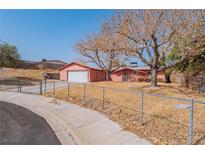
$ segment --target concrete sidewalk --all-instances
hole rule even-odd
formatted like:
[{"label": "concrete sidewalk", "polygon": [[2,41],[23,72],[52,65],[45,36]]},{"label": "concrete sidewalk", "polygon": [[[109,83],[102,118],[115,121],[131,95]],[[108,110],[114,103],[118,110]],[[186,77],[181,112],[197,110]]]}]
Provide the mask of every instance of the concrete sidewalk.
[{"label": "concrete sidewalk", "polygon": [[6,92],[0,91],[0,101],[4,101],[16,104],[22,106],[43,117],[50,125],[56,135],[62,144],[90,144],[94,145],[99,144],[134,144],[138,145],[151,144],[145,140],[140,138],[134,134],[124,130],[116,123],[110,120],[103,115],[97,112],[86,109],[74,104],[70,104],[59,100],[38,95],[25,94],[21,93],[11,92]]}]

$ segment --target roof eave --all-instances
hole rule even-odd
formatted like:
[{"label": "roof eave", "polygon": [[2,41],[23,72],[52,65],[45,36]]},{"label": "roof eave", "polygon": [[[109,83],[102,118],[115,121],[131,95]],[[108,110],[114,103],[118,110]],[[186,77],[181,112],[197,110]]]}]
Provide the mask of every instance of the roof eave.
[{"label": "roof eave", "polygon": [[67,64],[57,70],[59,71],[65,68],[66,67],[71,66],[69,65],[75,64],[86,68],[91,69],[103,71],[102,69],[95,68],[84,65],[77,62],[72,62],[68,64]]}]

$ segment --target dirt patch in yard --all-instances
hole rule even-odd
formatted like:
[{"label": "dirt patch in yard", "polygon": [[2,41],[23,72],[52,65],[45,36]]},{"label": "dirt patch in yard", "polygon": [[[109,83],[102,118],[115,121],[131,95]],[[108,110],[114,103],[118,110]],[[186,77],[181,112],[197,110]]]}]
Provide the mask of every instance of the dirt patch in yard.
[{"label": "dirt patch in yard", "polygon": [[[96,110],[105,114],[111,119],[119,123],[125,129],[133,132],[140,136],[145,138],[154,144],[188,144],[189,114],[189,108],[190,102],[181,101],[176,99],[171,99],[165,98],[158,96],[153,96],[149,94],[160,94],[163,96],[168,96],[188,98],[192,98],[198,100],[204,100],[204,94],[199,94],[195,91],[188,90],[175,86],[177,85],[171,84],[159,83],[159,87],[155,89],[150,88],[150,83],[128,82],[130,83],[102,82],[98,83],[92,83],[87,85],[84,94],[84,85],[80,85],[72,84],[69,89],[69,94],[68,92],[68,88],[64,89],[57,89],[55,94],[51,93],[44,94],[47,96],[50,96],[77,104],[91,109]],[[199,104],[194,104],[194,121],[193,144],[205,144],[205,129],[204,127],[205,123],[203,119],[205,119],[205,105]],[[141,94],[141,90],[145,91],[144,92],[144,113],[143,124],[142,126],[141,101],[142,96]],[[177,108],[178,105],[184,106],[184,108]]]},{"label": "dirt patch in yard", "polygon": [[4,68],[0,69],[0,78],[27,78],[31,80],[38,80],[42,79],[42,74],[45,72],[56,72],[55,70],[49,69],[25,69],[9,68]]}]

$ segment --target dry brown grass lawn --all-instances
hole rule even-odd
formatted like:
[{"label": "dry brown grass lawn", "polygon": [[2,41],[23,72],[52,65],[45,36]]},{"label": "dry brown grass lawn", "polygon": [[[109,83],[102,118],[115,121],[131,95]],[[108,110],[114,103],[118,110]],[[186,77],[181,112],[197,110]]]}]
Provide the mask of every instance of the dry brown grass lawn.
[{"label": "dry brown grass lawn", "polygon": [[148,82],[95,82],[97,83],[92,83],[89,85],[93,85],[103,87],[109,87],[121,89],[125,89],[133,91],[140,91],[142,90],[149,93],[154,93],[163,94],[168,96],[183,97],[196,99],[200,100],[204,100],[205,98],[205,93],[202,93],[200,94],[196,91],[181,87],[178,86],[174,83],[168,84],[163,82],[159,82],[158,84],[158,88],[155,89],[151,88],[150,87],[150,83]]},{"label": "dry brown grass lawn", "polygon": [[[205,94],[199,94],[195,91],[189,90],[184,88],[178,87],[174,84],[159,83],[159,87],[155,89],[150,89],[150,83],[144,82],[99,82],[97,83],[91,83],[87,85],[86,90],[86,100],[84,103],[84,91],[83,93],[84,87],[83,85],[71,85],[69,93],[70,97],[69,101],[73,102],[92,109],[97,110],[106,114],[110,118],[115,121],[119,122],[124,128],[136,133],[141,136],[146,138],[153,143],[158,144],[187,144],[187,136],[189,120],[189,109],[178,109],[175,107],[179,104],[189,105],[189,102],[185,102],[173,99],[167,99],[157,96],[151,96],[147,94],[161,94],[164,96],[168,96],[188,98],[192,98],[198,100],[205,101]],[[194,112],[194,144],[205,144],[204,134],[205,135],[205,124],[204,120],[205,118],[205,105],[196,104]],[[45,95],[49,96],[54,96],[60,99],[68,100],[68,92],[67,88],[65,89],[57,89],[55,95],[48,93]],[[145,91],[144,102],[144,110],[145,114],[144,123],[143,127],[140,123],[141,95],[140,91]],[[104,110],[103,107],[103,103],[102,99],[103,93],[103,88],[99,87],[106,87],[105,91]]]},{"label": "dry brown grass lawn", "polygon": [[47,72],[54,72],[54,70],[48,69],[24,69],[8,68],[2,68],[4,69],[0,70],[0,78],[24,78],[33,79],[35,80],[42,79],[42,73]]}]

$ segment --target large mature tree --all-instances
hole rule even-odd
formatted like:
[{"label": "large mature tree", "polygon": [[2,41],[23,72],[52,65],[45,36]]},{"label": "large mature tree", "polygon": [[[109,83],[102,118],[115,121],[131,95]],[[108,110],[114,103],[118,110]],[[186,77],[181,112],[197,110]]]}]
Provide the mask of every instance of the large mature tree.
[{"label": "large mature tree", "polygon": [[80,41],[76,44],[77,51],[82,55],[87,58],[89,62],[93,63],[106,72],[106,79],[108,82],[111,71],[125,65],[125,64],[128,59],[126,52],[122,53],[119,51],[121,51],[121,47],[123,47],[125,42],[119,41],[120,38],[117,36],[118,34],[113,33],[113,30],[107,23],[103,24],[101,30],[99,34],[93,34],[87,35],[85,39]]},{"label": "large mature tree", "polygon": [[[204,31],[204,11],[200,10],[128,10],[118,14],[112,18],[110,25],[115,29],[115,33],[119,33],[124,42],[125,40],[127,45],[122,47],[124,52],[134,55],[144,63],[150,67],[151,71],[151,86],[156,88],[157,84],[157,71],[161,66],[165,66],[170,67],[182,62],[185,59],[191,55],[195,55],[194,50],[184,50],[181,53],[181,58],[173,62],[165,63],[167,55],[171,52],[176,42],[180,39],[190,37],[194,40],[201,31]],[[186,44],[180,44],[181,48],[185,49],[184,46]]]},{"label": "large mature tree", "polygon": [[19,62],[20,56],[18,52],[16,47],[7,43],[4,43],[0,44],[0,68],[3,67],[16,67],[18,60]]},{"label": "large mature tree", "polygon": [[[205,71],[205,33],[201,33],[201,36],[196,36],[198,37],[193,40],[192,41],[191,37],[185,39],[187,40],[182,42],[187,42],[183,49],[176,45],[168,57],[168,60],[173,62],[173,63],[179,59],[181,59],[182,52],[185,50],[193,50],[192,52],[196,53],[191,55],[185,59],[180,63],[173,68],[181,72],[190,72],[191,75],[196,74],[202,71]],[[181,41],[177,42],[180,43],[180,42]]]},{"label": "large mature tree", "polygon": [[[197,83],[198,85],[195,84],[191,85],[196,87],[194,88],[198,88],[204,85],[205,81],[203,75],[205,72],[205,33],[201,33],[201,36],[197,36],[193,41],[191,37],[184,39],[186,40],[179,40],[178,44],[179,43],[181,45],[180,41],[181,42],[187,44],[182,48],[180,47],[176,44],[174,48],[168,57],[167,57],[169,61],[178,61],[178,59],[181,59],[182,53],[185,50],[192,50],[189,52],[193,52],[196,54],[192,54],[186,58],[180,63],[174,67],[173,67],[170,69],[168,69],[176,72],[174,73],[182,73],[180,77],[181,82],[180,84],[187,87],[188,88],[191,82],[192,84],[194,80],[198,82]],[[201,79],[200,77],[201,75]]]}]

